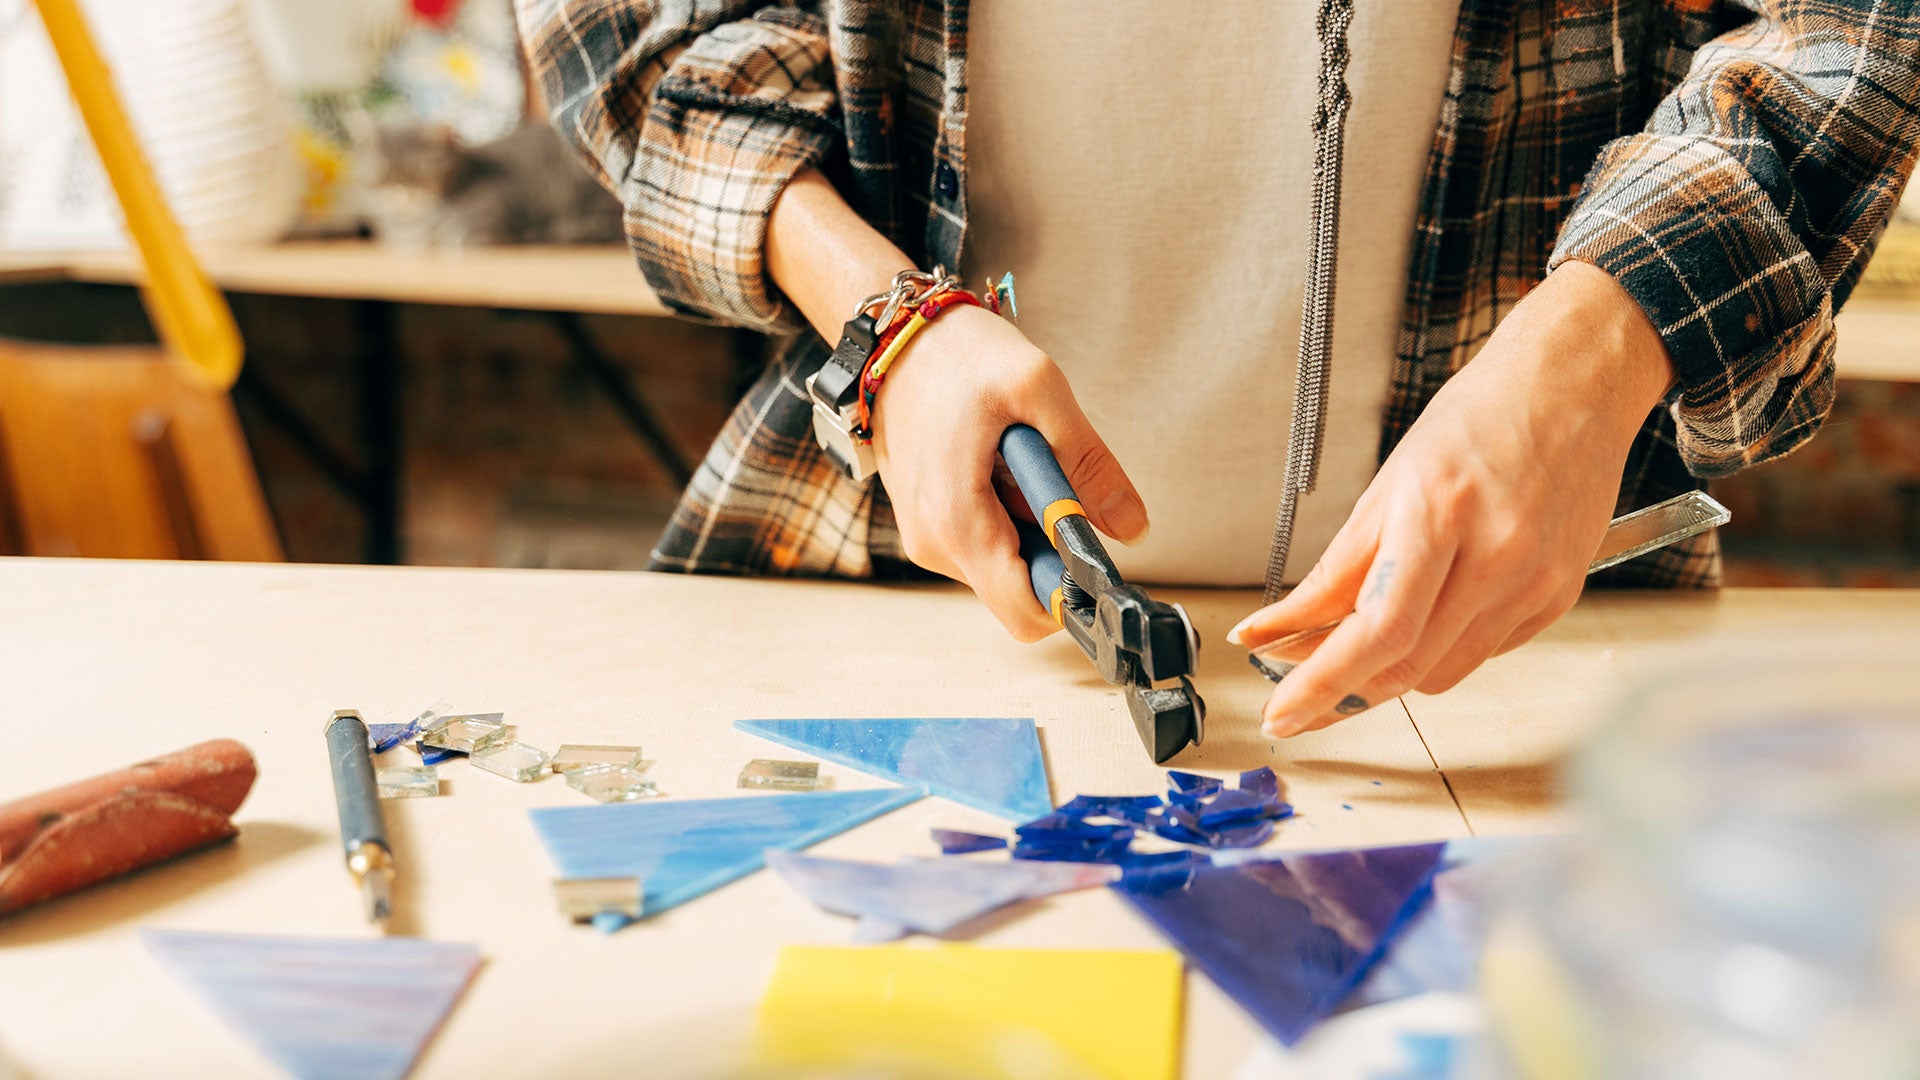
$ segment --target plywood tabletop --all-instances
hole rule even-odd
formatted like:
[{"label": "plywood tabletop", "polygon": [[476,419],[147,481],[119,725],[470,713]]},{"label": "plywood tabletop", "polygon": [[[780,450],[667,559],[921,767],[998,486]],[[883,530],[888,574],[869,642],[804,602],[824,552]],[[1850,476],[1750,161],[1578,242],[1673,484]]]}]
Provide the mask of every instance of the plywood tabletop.
[{"label": "plywood tabletop", "polygon": [[[0,922],[0,1042],[33,1077],[269,1075],[262,1061],[155,966],[133,936],[138,927],[364,936],[339,858],[320,724],[333,708],[359,708],[372,720],[402,720],[439,698],[462,710],[504,710],[529,742],[638,742],[672,797],[735,797],[734,774],[749,757],[785,755],[729,727],[742,716],[1015,715],[1038,719],[1054,794],[1153,792],[1163,779],[1138,746],[1122,701],[1062,638],[1020,647],[959,590],[584,573],[0,560],[0,676],[11,716],[0,801],[218,735],[247,741],[262,763],[238,843]],[[660,1076],[718,1066],[745,1038],[780,944],[847,942],[851,928],[763,872],[611,937],[564,923],[551,907],[548,864],[525,818],[528,806],[586,804],[558,779],[520,786],[458,764],[444,769],[449,795],[387,804],[404,879],[398,931],[481,945],[488,965],[423,1060],[419,1076],[628,1075],[639,1060]],[[1730,592],[1717,597],[1627,596],[1590,599],[1548,635],[1439,698],[1391,702],[1330,730],[1276,745],[1253,733],[1265,685],[1220,638],[1254,601],[1244,592],[1184,592],[1205,641],[1199,682],[1211,706],[1208,741],[1175,764],[1221,774],[1271,763],[1301,815],[1280,828],[1275,844],[1297,848],[1373,844],[1542,827],[1552,821],[1552,792],[1533,770],[1563,754],[1638,665],[1680,641],[1759,616],[1788,618],[1809,610],[1920,631],[1920,595]],[[974,940],[992,946],[1163,948],[1163,942],[1114,897],[1098,891],[1051,899],[991,925]],[[929,826],[1004,830],[994,818],[930,798],[820,844],[819,853],[878,860],[933,852]],[[1184,1053],[1189,1076],[1229,1075],[1257,1046],[1256,1029],[1203,978],[1190,976]],[[862,775],[828,764],[842,789],[875,786]]]},{"label": "plywood tabletop", "polygon": [[[249,248],[206,248],[195,251],[211,279],[229,292],[392,301],[413,303],[654,316],[668,313],[646,284],[625,245],[503,246],[440,251],[396,249],[361,240],[295,242]],[[0,284],[12,273],[25,280],[45,279],[55,266],[66,280],[125,285],[140,280],[139,264],[128,251],[93,251],[30,256],[11,255],[0,260]]]}]

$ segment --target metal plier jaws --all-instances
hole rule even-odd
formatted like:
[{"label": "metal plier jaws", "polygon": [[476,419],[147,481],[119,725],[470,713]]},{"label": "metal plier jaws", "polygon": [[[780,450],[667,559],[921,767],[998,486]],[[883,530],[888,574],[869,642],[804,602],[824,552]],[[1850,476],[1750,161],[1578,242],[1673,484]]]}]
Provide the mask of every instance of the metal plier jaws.
[{"label": "metal plier jaws", "polygon": [[1199,648],[1199,640],[1184,607],[1153,600],[1144,589],[1125,583],[1107,553],[1045,438],[1028,425],[1013,425],[1003,433],[1000,454],[1041,527],[1020,524],[1022,547],[1035,595],[1086,654],[1105,681],[1124,687],[1129,709],[1142,742],[1156,763],[1163,763],[1190,744],[1203,740],[1205,704],[1191,682]]}]

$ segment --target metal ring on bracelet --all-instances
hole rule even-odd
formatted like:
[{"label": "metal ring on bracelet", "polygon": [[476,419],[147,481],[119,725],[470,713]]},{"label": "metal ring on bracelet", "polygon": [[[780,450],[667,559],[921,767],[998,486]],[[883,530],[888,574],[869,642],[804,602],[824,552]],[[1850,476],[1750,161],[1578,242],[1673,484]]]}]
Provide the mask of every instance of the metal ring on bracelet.
[{"label": "metal ring on bracelet", "polygon": [[946,273],[944,267],[937,266],[929,273],[913,269],[904,270],[896,274],[889,292],[872,296],[863,301],[857,311],[865,312],[885,300],[885,306],[874,324],[881,328],[889,327],[902,306],[916,305],[931,295],[960,286],[959,278]]}]

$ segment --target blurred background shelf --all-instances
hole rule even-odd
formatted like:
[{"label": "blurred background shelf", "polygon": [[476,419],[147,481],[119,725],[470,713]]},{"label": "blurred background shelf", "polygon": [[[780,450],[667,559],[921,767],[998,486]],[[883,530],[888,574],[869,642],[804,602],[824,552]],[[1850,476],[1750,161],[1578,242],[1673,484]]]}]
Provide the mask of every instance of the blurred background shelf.
[{"label": "blurred background shelf", "polygon": [[[208,276],[229,296],[247,333],[249,360],[234,391],[291,559],[599,567],[641,565],[698,453],[718,428],[732,397],[762,359],[759,336],[669,321],[623,245],[523,245],[413,250],[362,240],[327,240],[199,251]],[[130,252],[0,254],[0,333],[45,340],[143,341],[150,333],[132,298],[141,273]]]},{"label": "blurred background shelf", "polygon": [[[670,314],[648,289],[625,245],[540,246],[524,245],[409,251],[360,240],[289,242],[253,248],[207,248],[196,251],[211,278],[224,290],[241,293],[621,315],[663,316]],[[0,284],[57,280],[99,284],[136,284],[140,270],[129,252],[101,251],[0,256]]]}]

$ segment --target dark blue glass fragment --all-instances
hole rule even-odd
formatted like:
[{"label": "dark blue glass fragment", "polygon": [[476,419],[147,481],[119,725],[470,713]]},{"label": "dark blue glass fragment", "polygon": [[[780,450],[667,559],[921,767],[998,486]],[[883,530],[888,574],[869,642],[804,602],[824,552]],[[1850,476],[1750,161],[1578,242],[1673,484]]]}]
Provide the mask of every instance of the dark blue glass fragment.
[{"label": "dark blue glass fragment", "polygon": [[421,743],[415,743],[415,749],[419,753],[422,763],[426,765],[436,765],[452,759],[467,756],[460,751],[437,747],[428,747]]},{"label": "dark blue glass fragment", "polygon": [[1201,797],[1211,795],[1222,790],[1224,786],[1223,782],[1217,778],[1174,770],[1167,772],[1172,792]]},{"label": "dark blue glass fragment", "polygon": [[417,737],[421,731],[417,721],[396,724],[376,723],[367,725],[371,751],[377,754],[389,751]]},{"label": "dark blue glass fragment", "polygon": [[1129,869],[1113,887],[1274,1037],[1291,1046],[1347,996],[1426,897],[1445,844],[1307,854],[1225,865],[1203,864]]},{"label": "dark blue glass fragment", "polygon": [[1249,791],[1277,799],[1279,795],[1279,784],[1278,777],[1270,767],[1263,767],[1253,770],[1243,771],[1240,775],[1237,788],[1242,791]]},{"label": "dark blue glass fragment", "polygon": [[1043,845],[1082,844],[1102,844],[1130,841],[1136,832],[1132,827],[1124,824],[1106,825],[1092,823],[1060,813],[1053,813],[1016,827],[1016,833],[1021,842]]},{"label": "dark blue glass fragment", "polygon": [[1078,795],[1062,805],[1057,812],[1080,818],[1093,817],[1105,817],[1144,827],[1148,811],[1165,804],[1159,795],[1135,796],[1096,796]]},{"label": "dark blue glass fragment", "polygon": [[935,828],[931,830],[932,836],[944,855],[962,854],[982,851],[1004,849],[1009,846],[1007,840],[1001,837],[990,836],[968,832]]},{"label": "dark blue glass fragment", "polygon": [[1022,840],[1015,843],[1012,849],[1012,858],[1023,860],[1107,863],[1116,863],[1129,849],[1133,835],[1130,829],[1124,839],[1107,843],[1036,844]]},{"label": "dark blue glass fragment", "polygon": [[1257,820],[1250,823],[1222,829],[1210,830],[1208,834],[1210,846],[1216,848],[1246,848],[1257,847],[1271,838],[1274,828],[1272,820]]},{"label": "dark blue glass fragment", "polygon": [[1188,849],[1177,849],[1157,852],[1136,852],[1130,850],[1122,853],[1114,860],[1116,864],[1129,871],[1185,866],[1206,862],[1210,856]]},{"label": "dark blue glass fragment", "polygon": [[1220,829],[1262,820],[1270,816],[1279,805],[1277,799],[1243,790],[1226,790],[1206,801],[1197,811],[1197,823],[1204,830]]},{"label": "dark blue glass fragment", "polygon": [[1178,806],[1166,806],[1150,813],[1148,827],[1155,835],[1178,843],[1207,846],[1208,838],[1199,828],[1196,815],[1189,809]]}]

